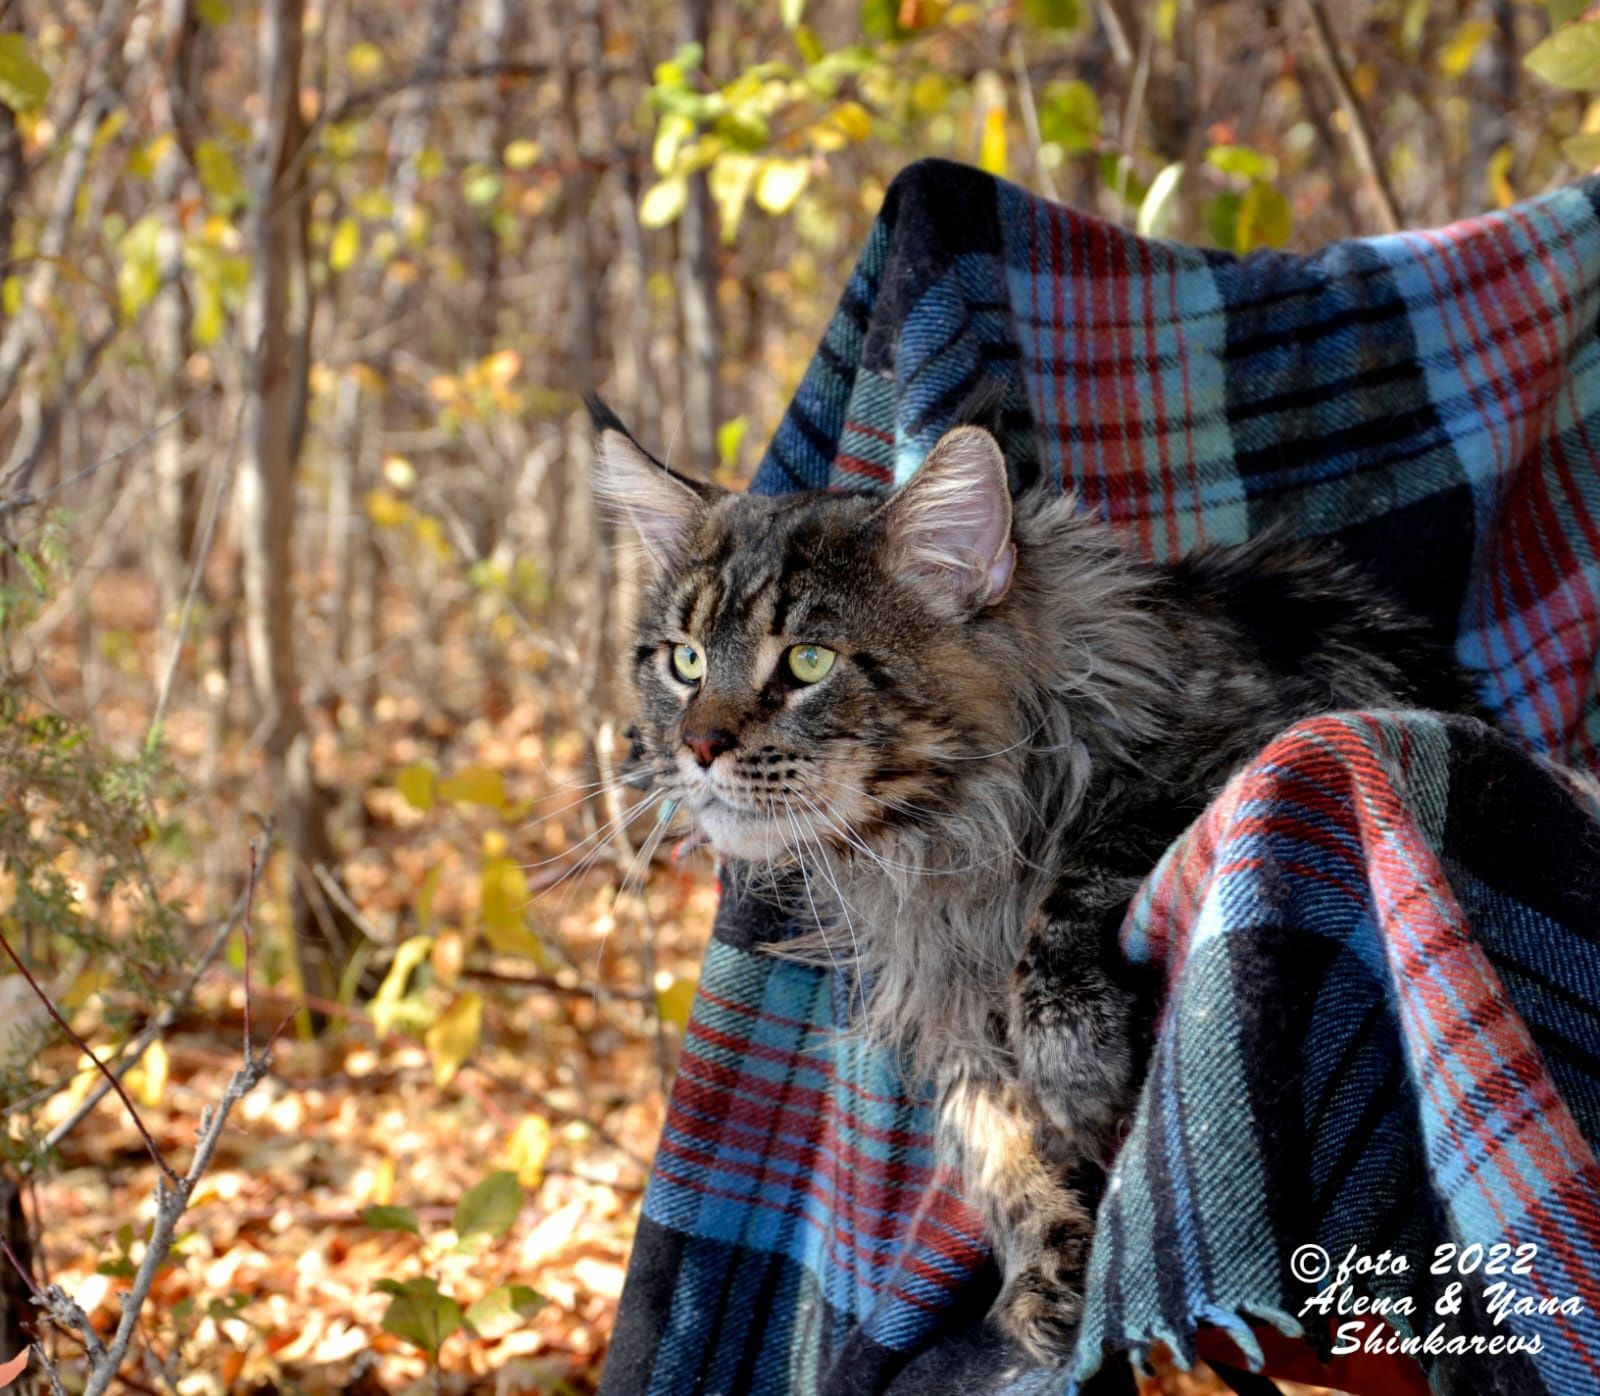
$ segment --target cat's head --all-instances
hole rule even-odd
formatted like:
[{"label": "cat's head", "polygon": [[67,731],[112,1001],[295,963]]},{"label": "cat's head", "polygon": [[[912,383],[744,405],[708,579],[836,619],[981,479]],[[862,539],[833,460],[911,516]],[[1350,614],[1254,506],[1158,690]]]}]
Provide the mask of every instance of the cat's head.
[{"label": "cat's head", "polygon": [[657,781],[721,854],[776,863],[821,844],[838,850],[879,844],[887,831],[932,819],[953,797],[964,765],[993,753],[1008,675],[993,642],[997,609],[1012,585],[1016,559],[1006,467],[995,440],[980,428],[958,428],[938,441],[913,479],[889,498],[815,492],[764,498],[733,492],[670,470],[648,453],[597,403],[596,493],[605,508],[635,531],[648,557],[648,577],[629,660],[642,748]]}]

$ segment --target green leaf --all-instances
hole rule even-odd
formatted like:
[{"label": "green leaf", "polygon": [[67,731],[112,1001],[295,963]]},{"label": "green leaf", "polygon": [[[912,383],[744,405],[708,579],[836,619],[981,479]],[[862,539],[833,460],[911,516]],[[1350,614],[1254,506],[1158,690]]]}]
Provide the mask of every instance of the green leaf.
[{"label": "green leaf", "polygon": [[900,22],[901,5],[898,0],[862,0],[860,11],[860,26],[863,34],[867,39],[879,42],[888,42],[904,38],[910,33]]},{"label": "green leaf", "polygon": [[123,235],[117,244],[118,265],[117,278],[120,306],[125,319],[131,320],[155,297],[161,285],[160,242],[162,234],[161,220],[156,214],[146,214],[133,224]]},{"label": "green leaf", "polygon": [[480,164],[473,164],[464,171],[462,185],[463,195],[469,205],[480,210],[488,208],[498,200],[503,190],[503,179],[497,172]]},{"label": "green leaf", "polygon": [[430,1277],[418,1277],[402,1284],[392,1280],[379,1280],[374,1287],[394,1297],[380,1324],[384,1330],[421,1349],[432,1358],[436,1358],[444,1341],[462,1327],[464,1316],[460,1304],[452,1297],[440,1293],[436,1281]]},{"label": "green leaf", "polygon": [[548,1302],[538,1292],[525,1285],[504,1285],[491,1290],[466,1310],[465,1323],[475,1331],[491,1337],[499,1337],[519,1326],[521,1322],[539,1311]]},{"label": "green leaf", "polygon": [[230,206],[242,200],[244,193],[243,180],[227,147],[217,140],[202,140],[195,146],[195,169],[202,187],[209,197],[221,205]]},{"label": "green leaf", "polygon": [[414,1211],[408,1207],[372,1205],[362,1211],[359,1218],[361,1225],[373,1230],[404,1232],[420,1236],[419,1223]]},{"label": "green leaf", "polygon": [[1293,231],[1292,215],[1285,196],[1269,184],[1257,182],[1247,191],[1241,202],[1235,232],[1236,251],[1245,252],[1261,247],[1280,247],[1288,241]]},{"label": "green leaf", "polygon": [[1527,67],[1546,81],[1561,87],[1584,90],[1600,88],[1600,21],[1586,21],[1567,25],[1553,33],[1529,52],[1524,60]]},{"label": "green leaf", "polygon": [[1051,82],[1040,93],[1039,110],[1041,140],[1058,144],[1068,153],[1079,153],[1093,148],[1100,138],[1102,119],[1101,107],[1094,90],[1086,83],[1079,80]]},{"label": "green leaf", "polygon": [[771,140],[770,122],[752,103],[744,103],[723,113],[715,122],[715,131],[732,149],[750,152],[763,150]]},{"label": "green leaf", "polygon": [[0,33],[0,101],[17,113],[27,111],[39,106],[49,94],[51,83],[47,73],[30,55],[25,37],[19,33]]},{"label": "green leaf", "polygon": [[524,1196],[514,1172],[500,1171],[490,1174],[463,1194],[455,1210],[454,1229],[462,1240],[475,1236],[497,1237],[508,1231],[522,1208]]},{"label": "green leaf", "polygon": [[1550,14],[1552,25],[1558,27],[1582,15],[1593,4],[1595,0],[1546,0],[1546,6]]},{"label": "green leaf", "polygon": [[1084,16],[1080,0],[1023,0],[1023,12],[1032,24],[1041,28],[1070,32],[1079,28]]},{"label": "green leaf", "polygon": [[1207,203],[1204,210],[1204,219],[1208,235],[1215,246],[1228,251],[1235,251],[1235,233],[1242,198],[1239,194],[1229,191],[1219,195]]},{"label": "green leaf", "polygon": [[496,769],[474,764],[462,769],[439,783],[437,793],[440,799],[481,806],[498,811],[505,810],[507,800],[502,773]]},{"label": "green leaf", "polygon": [[432,808],[436,797],[437,780],[433,768],[425,763],[418,762],[407,765],[398,772],[395,779],[395,786],[403,798],[415,809],[425,812]]},{"label": "green leaf", "polygon": [[1277,174],[1277,163],[1271,157],[1245,146],[1235,145],[1217,145],[1209,148],[1206,153],[1207,163],[1224,173],[1236,175],[1251,180],[1272,180]]},{"label": "green leaf", "polygon": [[648,229],[658,229],[667,226],[679,217],[687,203],[688,193],[687,178],[678,175],[662,179],[645,193],[640,204],[639,219],[642,226]]}]

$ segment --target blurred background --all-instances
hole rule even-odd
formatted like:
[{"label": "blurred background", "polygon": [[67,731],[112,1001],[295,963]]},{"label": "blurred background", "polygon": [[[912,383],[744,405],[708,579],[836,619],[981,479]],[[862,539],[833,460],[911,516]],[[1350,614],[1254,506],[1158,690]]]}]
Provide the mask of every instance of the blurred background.
[{"label": "blurred background", "polygon": [[[924,154],[962,159],[1135,229],[1246,253],[1444,222],[1559,186],[1600,162],[1600,28],[1578,0],[680,0],[622,5],[613,0],[0,0],[0,941],[0,1229],[19,1264],[0,1263],[0,1360],[31,1341],[22,1268],[63,1285],[103,1327],[139,1271],[154,1203],[150,1144],[181,1161],[253,1035],[277,1034],[272,1075],[239,1104],[153,1288],[120,1380],[129,1391],[584,1393],[596,1382],[714,899],[706,862],[646,859],[614,773],[624,724],[612,664],[629,601],[588,507],[583,392],[598,388],[658,455],[733,483],[747,478],[796,385],[893,174]],[[90,1049],[117,1065],[150,1141],[115,1097],[98,1103]],[[79,1351],[59,1332],[45,1340],[71,1385]],[[1211,1382],[1166,1374],[1150,1390],[1209,1392]]]}]

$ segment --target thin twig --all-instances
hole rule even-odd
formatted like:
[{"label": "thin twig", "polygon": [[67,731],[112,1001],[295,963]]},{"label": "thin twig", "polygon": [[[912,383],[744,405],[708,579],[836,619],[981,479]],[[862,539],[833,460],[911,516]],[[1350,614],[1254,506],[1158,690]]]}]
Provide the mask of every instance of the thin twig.
[{"label": "thin twig", "polygon": [[[196,1147],[188,1171],[170,1184],[158,1179],[156,1191],[156,1213],[143,1259],[122,1302],[123,1311],[114,1333],[97,1358],[92,1356],[84,1396],[104,1396],[116,1380],[155,1278],[170,1254],[176,1230],[195,1188],[204,1175],[219,1144],[232,1110],[264,1077],[270,1065],[270,1051],[253,1052],[247,1044],[244,1061],[231,1078],[218,1104],[202,1114]],[[257,851],[252,844],[250,872],[242,915],[244,924],[249,925],[257,879]],[[248,938],[245,959],[245,983],[250,984],[250,953]]]},{"label": "thin twig", "polygon": [[242,400],[235,416],[223,467],[209,501],[206,522],[192,558],[189,581],[146,738],[147,750],[158,738],[175,679],[205,563],[210,550],[236,461],[236,452],[244,410]]},{"label": "thin twig", "polygon": [[192,396],[167,418],[156,424],[135,440],[60,480],[50,488],[37,494],[26,491],[0,499],[0,518],[45,503],[59,495],[75,484],[132,453],[178,422],[197,405],[219,390],[213,385]]},{"label": "thin twig", "polygon": [[252,1059],[253,1043],[251,1012],[252,992],[251,975],[252,949],[253,951],[251,917],[261,860],[257,841],[252,839],[249,845],[250,861],[243,909],[240,919],[243,938],[243,987],[244,991],[243,1014],[243,1039],[244,1058],[247,1064]]},{"label": "thin twig", "polygon": [[[242,897],[228,917],[218,929],[197,962],[184,986],[162,1012],[145,1027],[122,1056],[108,1067],[110,1075],[119,1080],[138,1062],[153,1043],[173,1026],[186,1009],[201,980],[221,953],[239,922],[246,899]],[[102,1080],[84,1099],[69,1116],[56,1125],[45,1138],[46,1147],[55,1149],[99,1103],[111,1091],[111,1085]]]},{"label": "thin twig", "polygon": [[1133,165],[1133,151],[1137,138],[1137,131],[1143,112],[1153,57],[1156,33],[1156,18],[1153,9],[1145,20],[1141,32],[1139,49],[1127,97],[1122,110],[1119,134],[1119,155],[1115,188],[1118,201],[1118,219],[1125,223],[1128,217],[1127,181]]},{"label": "thin twig", "polygon": [[118,1078],[88,1044],[71,1026],[57,1008],[50,997],[12,946],[4,931],[0,928],[0,945],[33,990],[51,1017],[81,1051],[88,1056],[119,1096],[158,1169],[166,1178],[175,1182],[178,1176],[166,1159],[142,1120],[137,1109]]},{"label": "thin twig", "polygon": [[1056,200],[1058,195],[1053,173],[1039,159],[1043,143],[1041,130],[1032,82],[1028,72],[1024,50],[1019,32],[1013,28],[1009,41],[1009,55],[1017,84],[1025,131],[1033,153],[1034,172],[1042,191],[1049,200]]},{"label": "thin twig", "polygon": [[1347,133],[1355,161],[1361,171],[1385,232],[1397,232],[1403,227],[1396,199],[1380,160],[1377,156],[1372,131],[1340,57],[1328,19],[1320,0],[1301,0],[1321,60],[1326,70],[1349,129]]}]

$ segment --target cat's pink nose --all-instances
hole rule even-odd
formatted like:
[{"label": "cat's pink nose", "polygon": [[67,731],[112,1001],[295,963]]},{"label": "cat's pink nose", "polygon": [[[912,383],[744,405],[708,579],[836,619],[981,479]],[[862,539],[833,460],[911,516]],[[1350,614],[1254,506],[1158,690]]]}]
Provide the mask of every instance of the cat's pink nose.
[{"label": "cat's pink nose", "polygon": [[710,731],[684,734],[684,743],[693,753],[702,768],[709,768],[717,756],[734,748],[738,744],[735,735],[727,730],[718,729]]}]

